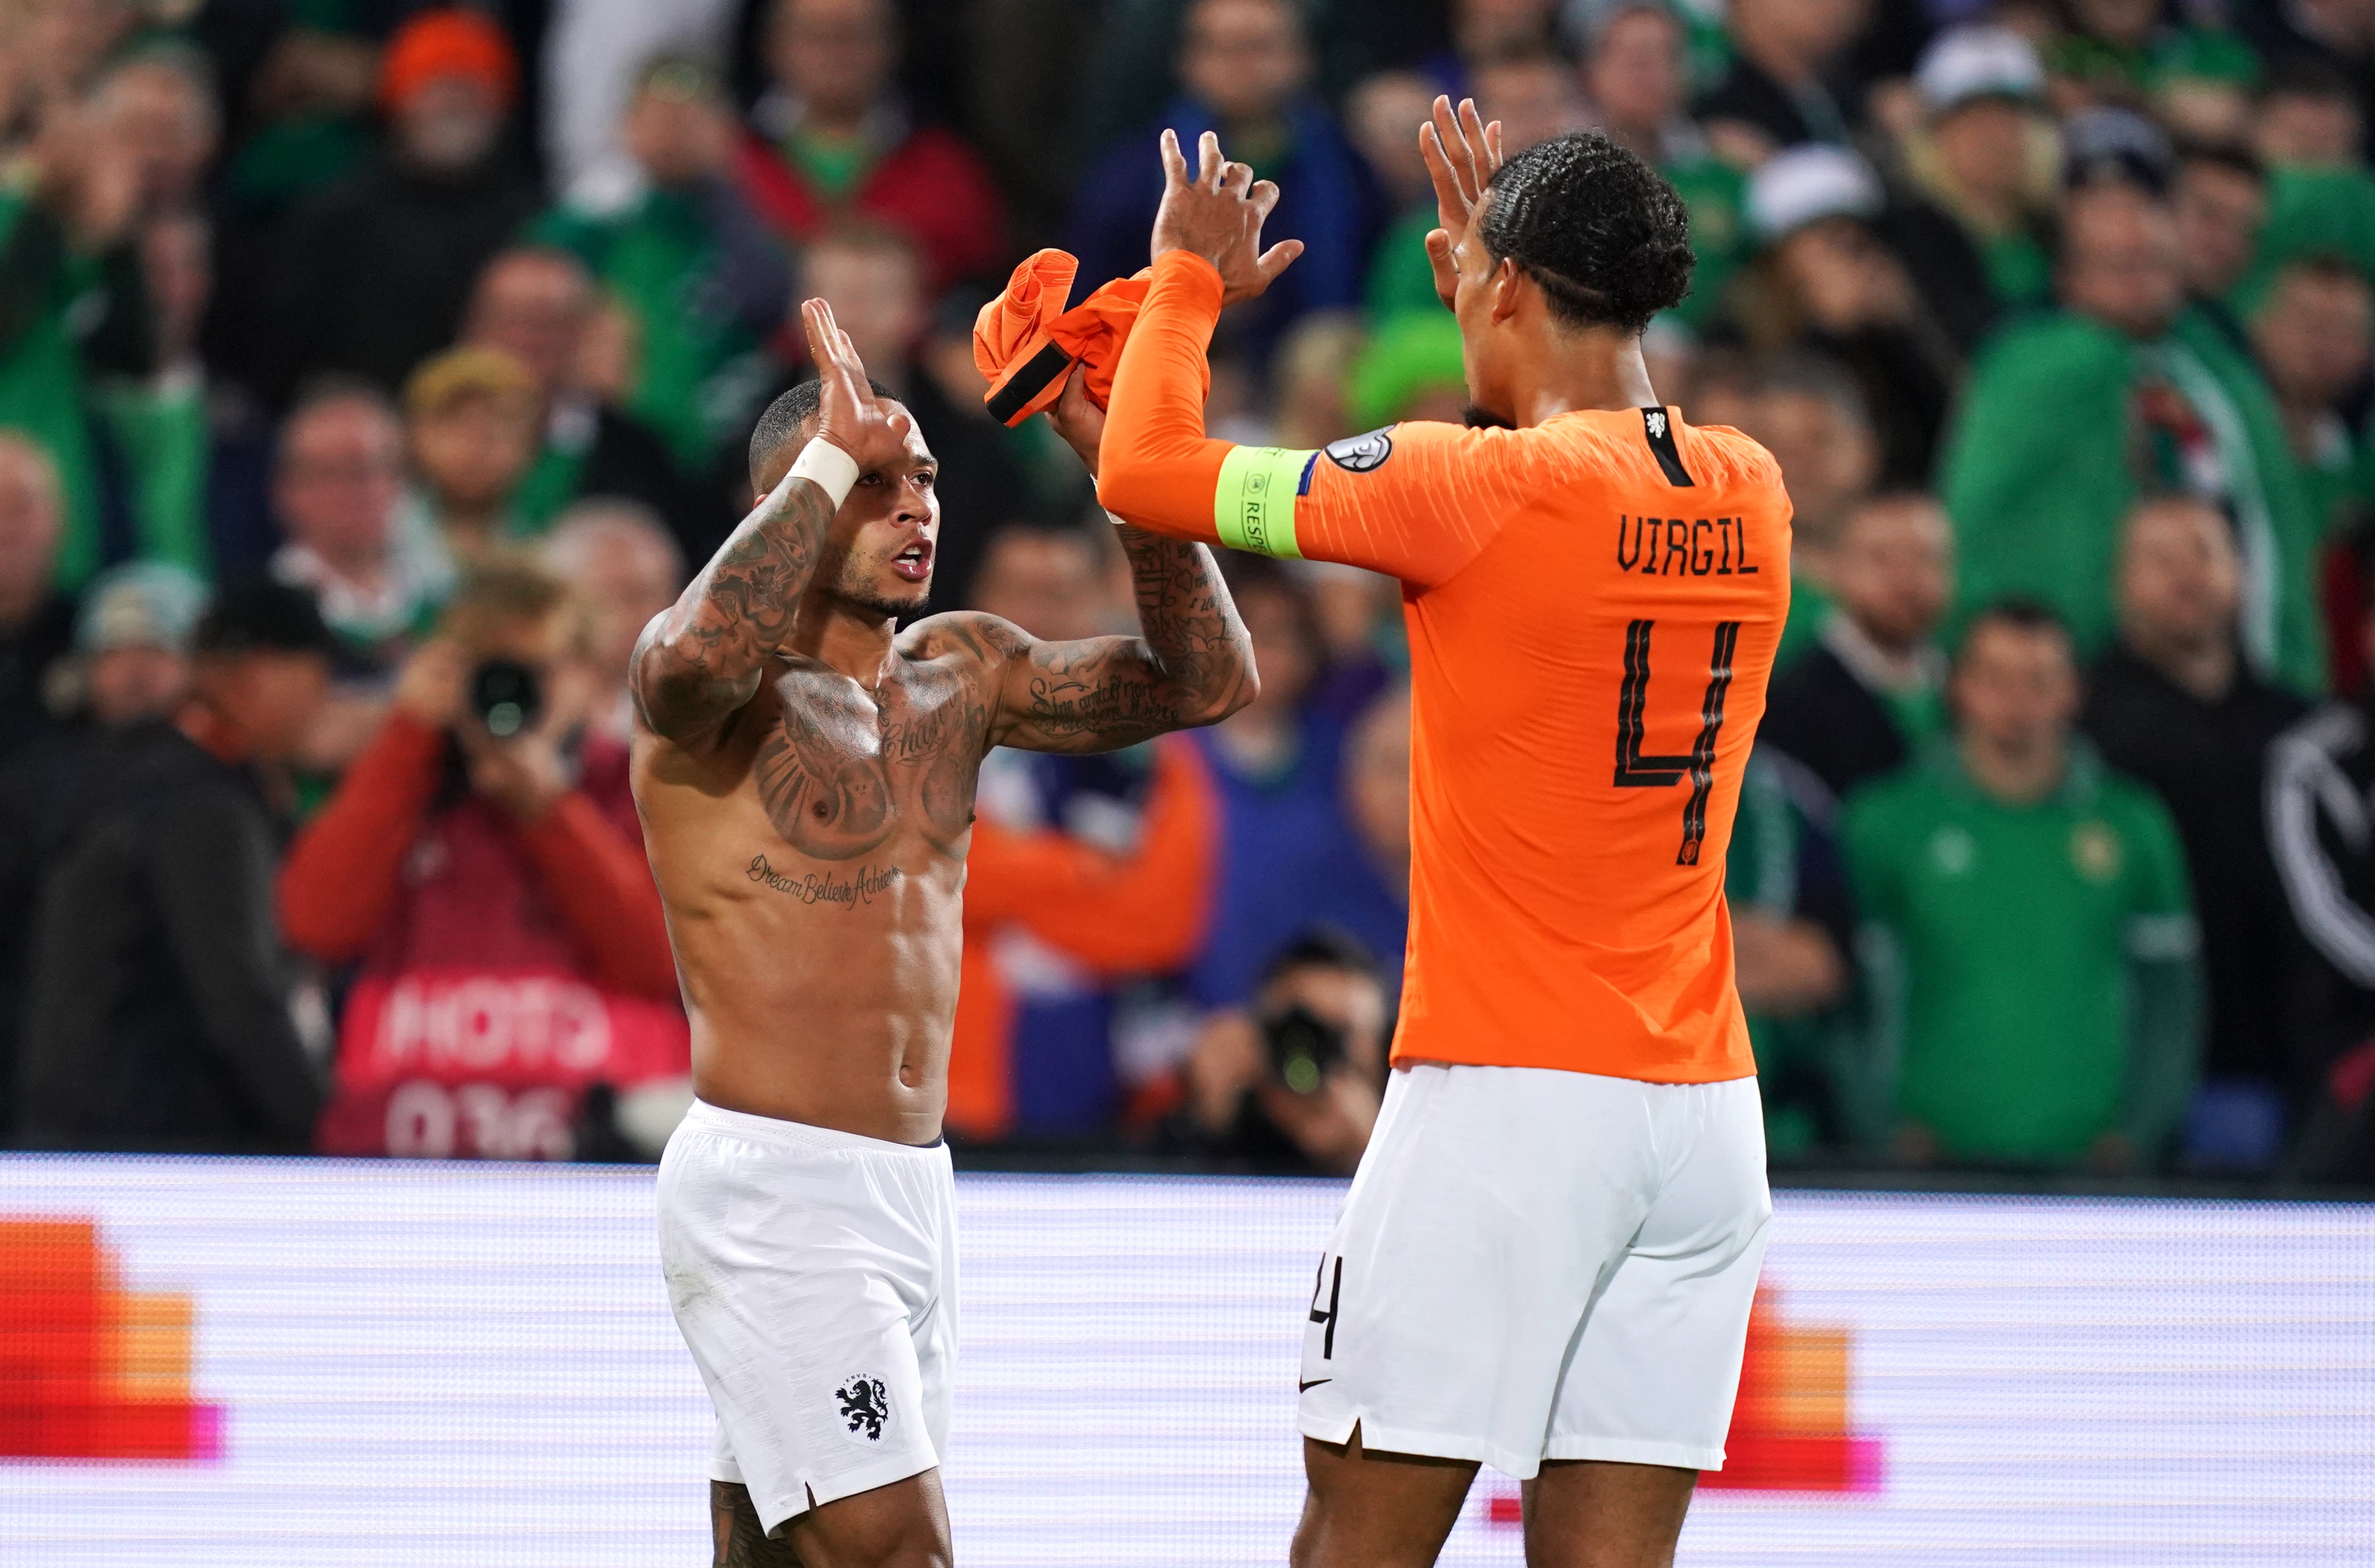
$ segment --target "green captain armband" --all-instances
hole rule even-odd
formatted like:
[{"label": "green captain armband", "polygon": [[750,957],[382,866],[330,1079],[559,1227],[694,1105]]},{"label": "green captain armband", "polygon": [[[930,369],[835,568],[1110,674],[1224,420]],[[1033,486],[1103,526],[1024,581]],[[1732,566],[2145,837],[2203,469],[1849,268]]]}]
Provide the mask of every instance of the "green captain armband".
[{"label": "green captain armband", "polygon": [[1294,516],[1298,491],[1318,453],[1240,445],[1232,449],[1223,460],[1214,498],[1215,526],[1220,542],[1228,548],[1283,559],[1302,559],[1295,534]]}]

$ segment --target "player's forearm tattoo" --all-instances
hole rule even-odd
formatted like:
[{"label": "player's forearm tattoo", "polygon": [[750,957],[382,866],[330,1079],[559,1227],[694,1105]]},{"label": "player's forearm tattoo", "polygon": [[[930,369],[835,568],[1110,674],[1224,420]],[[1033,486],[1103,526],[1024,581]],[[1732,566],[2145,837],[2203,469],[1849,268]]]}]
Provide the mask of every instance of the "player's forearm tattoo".
[{"label": "player's forearm tattoo", "polygon": [[752,511],[667,614],[644,631],[632,660],[632,690],[646,723],[658,734],[677,739],[716,724],[740,708],[755,693],[766,659],[786,641],[835,508],[821,488],[801,477]]},{"label": "player's forearm tattoo", "polygon": [[1210,550],[1202,545],[1168,539],[1126,525],[1118,530],[1130,561],[1142,636],[1033,646],[1028,655],[1027,696],[1014,738],[1015,744],[1054,750],[1096,750],[1130,745],[1170,730],[1212,722],[1241,707],[1256,688],[1252,646]]}]

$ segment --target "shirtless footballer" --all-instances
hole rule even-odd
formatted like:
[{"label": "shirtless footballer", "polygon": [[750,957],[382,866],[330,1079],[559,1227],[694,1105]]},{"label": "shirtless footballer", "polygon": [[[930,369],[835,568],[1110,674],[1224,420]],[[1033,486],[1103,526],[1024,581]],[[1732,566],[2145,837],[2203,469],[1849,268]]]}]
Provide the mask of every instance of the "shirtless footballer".
[{"label": "shirtless footballer", "polygon": [[1247,448],[1204,435],[1202,364],[1228,269],[1277,197],[1205,136],[1193,168],[1167,133],[1152,279],[1118,364],[1101,449],[1105,504],[1170,537],[1370,568],[1401,580],[1412,678],[1411,923],[1394,1074],[1306,1311],[1300,1417],[1310,1493],[1293,1553],[1297,1568],[1418,1568],[1436,1560],[1481,1461],[1522,1480],[1530,1568],[1665,1568],[1700,1470],[1720,1467],[1768,1218],[1761,1118],[1721,885],[1731,821],[1789,599],[1790,511],[1774,459],[1733,430],[1691,427],[1652,390],[1638,344],[1648,318],[1684,297],[1692,265],[1682,203],[1660,176],[1600,136],[1561,136],[1502,160],[1496,129],[1441,100],[1422,136],[1443,225],[1428,238],[1438,292],[1461,328],[1472,428],[1411,422],[1310,451]]},{"label": "shirtless footballer", "polygon": [[[951,1561],[937,1466],[945,1445],[954,1342],[952,1177],[939,1126],[961,953],[961,905],[978,763],[994,746],[1074,752],[1107,750],[1226,716],[1257,690],[1250,645],[1207,549],[1123,527],[1143,635],[1046,644],[986,614],[940,614],[896,632],[894,619],[926,602],[939,514],[933,459],[903,407],[875,392],[823,302],[803,308],[820,380],[779,398],[753,435],[750,468],[759,503],[677,603],[646,628],[635,654],[632,782],[691,1020],[695,1105],[667,1148],[658,1184],[663,1260],[675,1315],[716,1408],[711,1507],[717,1564],[924,1568]],[[1056,411],[1058,428],[1093,467],[1101,417],[1075,383]]]}]

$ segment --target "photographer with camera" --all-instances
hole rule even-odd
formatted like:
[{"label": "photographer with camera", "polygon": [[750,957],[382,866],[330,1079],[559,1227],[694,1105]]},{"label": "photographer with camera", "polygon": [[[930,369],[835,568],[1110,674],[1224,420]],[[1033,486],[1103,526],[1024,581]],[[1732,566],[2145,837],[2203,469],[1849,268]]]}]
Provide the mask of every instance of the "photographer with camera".
[{"label": "photographer with camera", "polygon": [[1185,1066],[1185,1102],[1170,1123],[1174,1141],[1225,1167],[1280,1173],[1349,1175],[1358,1163],[1378,1115],[1387,1062],[1387,1038],[1391,1021],[1385,984],[1375,959],[1354,937],[1322,925],[1302,935],[1274,956],[1266,968],[1250,1012],[1231,1010],[1209,1020]]},{"label": "photographer with camera", "polygon": [[437,631],[402,670],[389,718],[293,846],[278,885],[283,923],[292,947],[329,964],[360,962],[343,1010],[332,1103],[320,1124],[319,1147],[331,1153],[566,1159],[617,1152],[608,1108],[615,1094],[679,1079],[689,1069],[689,1040],[659,901],[644,858],[627,780],[627,749],[593,723],[607,685],[591,659],[591,619],[560,579],[531,560],[490,554],[467,572]]}]

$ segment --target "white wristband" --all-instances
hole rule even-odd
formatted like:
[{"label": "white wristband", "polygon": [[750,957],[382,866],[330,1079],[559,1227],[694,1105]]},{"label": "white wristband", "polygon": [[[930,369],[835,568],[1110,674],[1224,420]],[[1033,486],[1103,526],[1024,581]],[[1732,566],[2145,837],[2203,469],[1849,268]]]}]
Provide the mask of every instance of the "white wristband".
[{"label": "white wristband", "polygon": [[786,477],[802,477],[817,485],[831,500],[836,511],[845,501],[860,476],[860,469],[855,459],[840,446],[821,437],[809,439],[792,466]]}]

